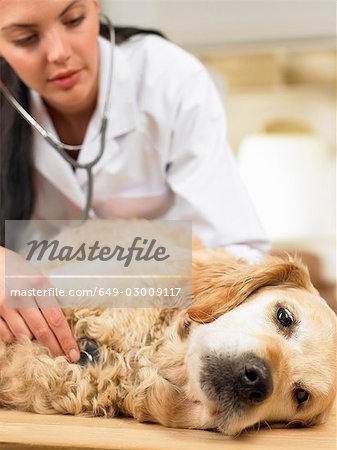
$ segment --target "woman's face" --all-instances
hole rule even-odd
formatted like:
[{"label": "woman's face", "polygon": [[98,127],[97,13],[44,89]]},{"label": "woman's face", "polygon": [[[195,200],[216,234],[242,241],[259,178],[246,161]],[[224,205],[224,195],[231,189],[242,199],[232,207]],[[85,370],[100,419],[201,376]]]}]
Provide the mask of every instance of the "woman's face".
[{"label": "woman's face", "polygon": [[79,112],[92,93],[97,91],[98,69],[98,51],[97,38],[99,31],[98,13],[99,9],[97,0],[0,0],[0,54],[14,70],[23,82],[30,88],[38,92],[50,106],[62,111]]}]

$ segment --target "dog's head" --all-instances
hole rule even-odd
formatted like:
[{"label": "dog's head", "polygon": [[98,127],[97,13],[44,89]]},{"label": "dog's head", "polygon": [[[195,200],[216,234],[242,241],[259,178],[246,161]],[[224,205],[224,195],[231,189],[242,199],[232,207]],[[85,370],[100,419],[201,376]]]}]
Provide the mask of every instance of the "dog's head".
[{"label": "dog's head", "polygon": [[226,260],[221,252],[206,250],[195,253],[194,261],[193,286],[193,304],[189,311],[189,316],[195,324],[191,329],[186,360],[189,380],[189,389],[195,400],[205,405],[207,412],[207,424],[229,435],[234,435],[255,424],[281,423],[286,424],[311,425],[323,422],[332,407],[335,395],[336,329],[336,317],[311,283],[307,269],[297,260],[268,257],[264,263],[253,266],[237,261]]}]

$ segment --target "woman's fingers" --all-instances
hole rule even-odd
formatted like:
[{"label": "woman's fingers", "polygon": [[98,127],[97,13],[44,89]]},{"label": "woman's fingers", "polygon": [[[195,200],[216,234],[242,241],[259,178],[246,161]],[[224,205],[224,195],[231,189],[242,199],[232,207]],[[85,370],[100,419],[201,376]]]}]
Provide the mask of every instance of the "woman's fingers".
[{"label": "woman's fingers", "polygon": [[71,362],[79,361],[78,360],[80,357],[78,346],[67,321],[61,309],[59,308],[41,308],[41,312],[43,315],[48,325],[53,332],[57,339],[63,351],[67,356]]},{"label": "woman's fingers", "polygon": [[50,328],[47,322],[39,309],[37,308],[24,308],[19,310],[19,312],[25,321],[28,325],[34,337],[45,346],[49,349],[54,356],[59,356],[63,355],[62,349],[53,332]]},{"label": "woman's fingers", "polygon": [[[34,337],[49,349],[54,356],[65,354],[71,362],[77,361],[81,356],[75,339],[55,296],[51,295],[52,287],[47,277],[38,271],[20,256],[9,250],[0,248],[0,338],[4,337],[8,340],[25,336],[31,339]],[[31,296],[21,296],[20,292],[28,290],[32,292],[34,288],[38,294]],[[6,252],[6,272],[11,275],[5,284],[5,275],[4,256]],[[11,302],[6,306],[5,299]],[[11,291],[18,293],[12,296]],[[7,307],[10,303],[11,308]]]},{"label": "woman's fingers", "polygon": [[54,356],[59,356],[65,354],[71,362],[76,362],[80,356],[77,344],[75,339],[61,309],[59,308],[49,308],[39,309],[37,305],[36,308],[22,308],[17,310],[4,307],[1,312],[2,318],[0,316],[0,338],[6,342],[11,342],[14,338],[19,339],[25,336],[30,339],[34,338],[40,342],[48,348]]},{"label": "woman's fingers", "polygon": [[[40,342],[48,348],[54,356],[66,355],[71,362],[76,362],[80,357],[79,350],[75,339],[63,313],[59,307],[46,307],[46,305],[58,305],[56,298],[51,299],[28,297],[17,302],[26,306],[15,309],[13,308],[7,308],[2,302],[0,314],[0,339],[6,342],[10,342],[14,338],[19,339],[26,335],[30,339],[34,338]],[[37,305],[39,301],[42,305]]]},{"label": "woman's fingers", "polygon": [[15,337],[11,331],[8,327],[5,321],[0,317],[0,340],[1,340],[7,343],[10,343],[14,341]]},{"label": "woman's fingers", "polygon": [[30,340],[34,337],[24,320],[16,309],[3,308],[1,312],[2,319],[5,323],[7,327],[17,340],[27,336]]},{"label": "woman's fingers", "polygon": [[[76,362],[80,357],[79,350],[76,341],[64,315],[55,296],[36,296],[35,300],[48,328],[56,338],[62,350],[71,362]],[[48,279],[45,279],[45,287],[47,293],[48,287],[50,287]]]}]

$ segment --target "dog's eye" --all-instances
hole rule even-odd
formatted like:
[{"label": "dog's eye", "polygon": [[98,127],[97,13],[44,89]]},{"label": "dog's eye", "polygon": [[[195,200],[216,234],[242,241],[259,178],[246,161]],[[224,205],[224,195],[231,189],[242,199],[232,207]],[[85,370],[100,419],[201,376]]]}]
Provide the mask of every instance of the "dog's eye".
[{"label": "dog's eye", "polygon": [[285,309],[283,308],[279,308],[277,311],[277,319],[282,326],[287,328],[291,326],[293,322],[293,319],[289,312]]},{"label": "dog's eye", "polygon": [[300,388],[295,391],[295,396],[296,400],[298,403],[299,404],[303,403],[308,400],[309,396],[308,392]]}]

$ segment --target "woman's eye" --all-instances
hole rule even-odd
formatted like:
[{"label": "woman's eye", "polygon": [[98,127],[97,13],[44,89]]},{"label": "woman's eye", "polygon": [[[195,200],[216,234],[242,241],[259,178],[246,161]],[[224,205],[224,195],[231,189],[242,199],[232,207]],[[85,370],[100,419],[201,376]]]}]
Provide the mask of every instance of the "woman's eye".
[{"label": "woman's eye", "polygon": [[295,396],[296,400],[298,403],[299,404],[303,403],[308,400],[309,396],[308,392],[302,389],[297,389],[295,392]]},{"label": "woman's eye", "polygon": [[37,42],[38,36],[34,34],[34,35],[27,36],[27,37],[15,40],[14,43],[16,46],[20,46],[23,47],[31,45]]},{"label": "woman's eye", "polygon": [[73,19],[66,21],[65,24],[69,27],[75,27],[81,24],[85,18],[84,14]]},{"label": "woman's eye", "polygon": [[293,324],[293,319],[289,312],[285,309],[283,308],[279,308],[277,311],[277,319],[280,324],[284,327],[288,328],[289,327]]}]

